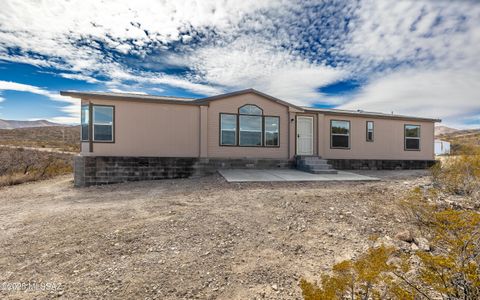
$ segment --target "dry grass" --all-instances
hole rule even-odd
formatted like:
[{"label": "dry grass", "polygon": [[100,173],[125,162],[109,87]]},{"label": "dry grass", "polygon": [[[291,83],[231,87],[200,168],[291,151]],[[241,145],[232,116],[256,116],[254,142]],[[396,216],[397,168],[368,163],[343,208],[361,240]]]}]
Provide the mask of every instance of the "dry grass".
[{"label": "dry grass", "polygon": [[19,128],[17,129],[0,129],[0,144],[16,146],[42,148],[51,148],[64,151],[79,152],[80,126],[50,126],[48,127]]},{"label": "dry grass", "polygon": [[434,182],[438,188],[442,191],[463,196],[468,196],[475,200],[480,200],[480,148],[473,146],[468,147],[464,145],[463,152],[458,155],[449,157],[433,167],[432,172]]},{"label": "dry grass", "polygon": [[44,152],[32,150],[25,150],[21,148],[16,149],[3,147],[0,150],[0,186],[12,185],[49,178],[54,176],[67,174],[73,172],[72,156],[67,154],[53,153]]}]

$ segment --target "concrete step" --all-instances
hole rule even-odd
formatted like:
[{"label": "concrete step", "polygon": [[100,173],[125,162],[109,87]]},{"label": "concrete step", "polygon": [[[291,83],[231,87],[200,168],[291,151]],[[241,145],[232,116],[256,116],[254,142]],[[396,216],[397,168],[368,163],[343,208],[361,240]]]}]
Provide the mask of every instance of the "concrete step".
[{"label": "concrete step", "polygon": [[317,156],[296,156],[296,165],[297,169],[315,174],[337,174],[338,172],[330,165],[326,159],[322,159]]},{"label": "concrete step", "polygon": [[338,171],[333,169],[329,169],[327,170],[313,170],[309,171],[310,173],[317,174],[337,174],[338,172]]},{"label": "concrete step", "polygon": [[323,165],[312,165],[304,166],[304,168],[315,170],[323,170],[328,169],[332,169],[334,168],[330,165],[326,164],[321,164]]},{"label": "concrete step", "polygon": [[320,160],[312,161],[302,161],[304,160],[297,161],[297,165],[319,165],[328,164],[327,160],[319,159]]},{"label": "concrete step", "polygon": [[317,156],[297,156],[296,159],[298,161],[302,161],[300,160],[307,161],[314,161],[321,160],[321,158]]}]

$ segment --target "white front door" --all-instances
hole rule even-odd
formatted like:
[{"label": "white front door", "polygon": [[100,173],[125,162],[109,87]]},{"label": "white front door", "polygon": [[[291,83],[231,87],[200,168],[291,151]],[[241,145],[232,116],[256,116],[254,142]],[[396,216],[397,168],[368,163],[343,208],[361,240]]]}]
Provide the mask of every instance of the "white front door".
[{"label": "white front door", "polygon": [[301,116],[297,116],[297,155],[313,155],[313,117]]}]

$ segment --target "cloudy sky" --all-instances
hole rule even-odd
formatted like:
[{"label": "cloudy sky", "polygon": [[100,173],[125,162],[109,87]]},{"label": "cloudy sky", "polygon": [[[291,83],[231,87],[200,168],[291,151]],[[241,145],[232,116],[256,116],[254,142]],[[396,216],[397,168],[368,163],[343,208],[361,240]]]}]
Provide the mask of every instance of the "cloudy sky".
[{"label": "cloudy sky", "polygon": [[463,0],[371,1],[203,0],[193,1],[171,0],[156,1],[130,0],[105,1],[101,0],[2,0],[0,15],[0,119],[45,119],[67,123],[78,122],[79,109],[78,100],[58,96],[59,90],[77,90],[130,92],[166,95],[200,97],[252,87],[269,94],[300,105],[370,110],[442,118],[445,124],[459,128],[480,127],[480,2]]}]

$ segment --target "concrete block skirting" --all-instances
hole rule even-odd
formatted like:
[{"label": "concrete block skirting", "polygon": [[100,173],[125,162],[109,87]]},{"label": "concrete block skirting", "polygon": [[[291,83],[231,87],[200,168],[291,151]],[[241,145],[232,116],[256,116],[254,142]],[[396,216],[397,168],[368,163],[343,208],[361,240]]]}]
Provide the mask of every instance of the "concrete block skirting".
[{"label": "concrete block skirting", "polygon": [[434,160],[373,160],[351,159],[329,159],[328,162],[330,164],[336,169],[343,170],[390,170],[413,169],[427,169],[434,165],[436,161]]},{"label": "concrete block skirting", "polygon": [[242,159],[207,158],[139,157],[94,156],[93,156],[74,156],[74,181],[76,187],[83,187],[87,186],[132,181],[165,179],[182,178],[186,178],[194,176],[201,176],[215,173],[218,169],[243,168],[269,169],[276,168],[288,168],[293,167],[294,163],[286,159],[252,159],[248,158]]}]

